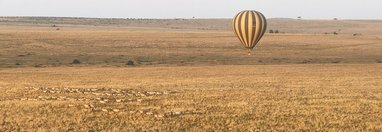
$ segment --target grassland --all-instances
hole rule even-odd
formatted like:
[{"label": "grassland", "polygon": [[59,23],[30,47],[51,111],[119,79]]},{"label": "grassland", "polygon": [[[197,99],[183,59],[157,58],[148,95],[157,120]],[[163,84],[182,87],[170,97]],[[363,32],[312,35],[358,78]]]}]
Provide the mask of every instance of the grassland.
[{"label": "grassland", "polygon": [[[115,20],[81,19],[74,21],[70,18],[43,19],[21,18],[0,18],[0,131],[136,131],[155,130],[166,131],[249,131],[253,130],[282,131],[382,131],[382,30],[369,27],[379,25],[381,21],[298,21],[293,27],[293,20],[272,20],[270,28],[286,32],[282,34],[267,34],[255,50],[253,56],[248,56],[231,32],[224,26],[227,20],[144,20],[152,26],[140,26],[141,20]],[[338,31],[340,27],[342,30],[339,35],[325,35],[324,32]],[[214,21],[221,26],[209,27]],[[75,59],[79,60],[81,64],[72,64]],[[135,65],[127,65],[128,61],[133,61]],[[289,29],[281,24],[291,24]],[[169,21],[163,27],[162,21]],[[199,23],[192,26],[191,21]],[[355,32],[363,35],[353,36]],[[305,30],[295,27],[307,27]]]}]

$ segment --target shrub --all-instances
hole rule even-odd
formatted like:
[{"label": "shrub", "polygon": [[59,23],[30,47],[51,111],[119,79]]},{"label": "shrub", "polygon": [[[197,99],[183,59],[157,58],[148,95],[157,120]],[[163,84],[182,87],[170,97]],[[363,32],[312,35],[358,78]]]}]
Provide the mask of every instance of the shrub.
[{"label": "shrub", "polygon": [[128,65],[135,65],[134,62],[135,61],[130,60],[125,64]]},{"label": "shrub", "polygon": [[310,60],[304,60],[300,63],[305,64],[310,63],[312,61]]},{"label": "shrub", "polygon": [[353,36],[360,36],[362,34],[358,33],[354,33]]},{"label": "shrub", "polygon": [[333,63],[338,63],[342,62],[338,60],[334,60],[334,61],[331,62]]},{"label": "shrub", "polygon": [[275,33],[279,33],[279,31],[277,30],[275,30]]},{"label": "shrub", "polygon": [[273,33],[275,32],[271,29],[270,31],[269,29],[269,33]]},{"label": "shrub", "polygon": [[43,64],[35,64],[34,67],[39,68],[44,67]]},{"label": "shrub", "polygon": [[81,64],[81,63],[78,59],[74,59],[72,63],[70,64]]}]

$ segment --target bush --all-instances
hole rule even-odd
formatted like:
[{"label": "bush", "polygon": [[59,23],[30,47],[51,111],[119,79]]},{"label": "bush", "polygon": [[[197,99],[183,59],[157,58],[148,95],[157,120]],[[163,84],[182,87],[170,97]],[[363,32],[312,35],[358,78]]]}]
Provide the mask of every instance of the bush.
[{"label": "bush", "polygon": [[128,65],[135,65],[134,62],[135,61],[130,60],[125,64]]},{"label": "bush", "polygon": [[275,33],[279,33],[279,31],[277,30],[275,30]]},{"label": "bush", "polygon": [[42,65],[44,64],[35,64],[34,67],[39,68],[45,67]]},{"label": "bush", "polygon": [[271,29],[270,31],[269,29],[269,33],[273,33],[275,32]]},{"label": "bush", "polygon": [[354,33],[353,36],[361,36],[361,34],[359,33]]},{"label": "bush", "polygon": [[334,60],[330,63],[336,63],[334,64],[338,63],[342,63],[341,62],[340,60]]},{"label": "bush", "polygon": [[74,59],[72,63],[73,64],[81,64],[81,63],[78,59]]}]

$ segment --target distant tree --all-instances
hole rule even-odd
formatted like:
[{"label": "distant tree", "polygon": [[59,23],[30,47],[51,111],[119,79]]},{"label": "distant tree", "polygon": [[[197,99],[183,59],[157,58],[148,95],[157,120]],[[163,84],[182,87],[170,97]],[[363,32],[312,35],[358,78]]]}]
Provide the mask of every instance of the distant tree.
[{"label": "distant tree", "polygon": [[338,20],[338,18],[333,18],[333,20]]},{"label": "distant tree", "polygon": [[269,33],[273,33],[275,32],[271,29],[270,28]]},{"label": "distant tree", "polygon": [[275,30],[276,35],[278,33],[280,32],[277,30]]},{"label": "distant tree", "polygon": [[300,16],[298,16],[297,19],[300,20],[303,18]]},{"label": "distant tree", "polygon": [[337,32],[333,32],[334,35],[338,35],[338,33]]}]

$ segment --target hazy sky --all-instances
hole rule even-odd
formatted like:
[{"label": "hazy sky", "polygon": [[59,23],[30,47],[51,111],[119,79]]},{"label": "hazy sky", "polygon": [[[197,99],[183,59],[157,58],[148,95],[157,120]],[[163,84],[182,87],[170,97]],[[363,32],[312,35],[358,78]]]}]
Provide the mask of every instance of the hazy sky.
[{"label": "hazy sky", "polygon": [[237,13],[242,10],[251,9],[260,11],[269,18],[280,17],[296,18],[298,15],[304,18],[317,19],[330,19],[336,17],[342,19],[382,19],[382,0],[0,0],[0,16],[57,16],[80,17],[102,17],[125,18],[190,18],[194,16],[198,18],[231,18]]}]

